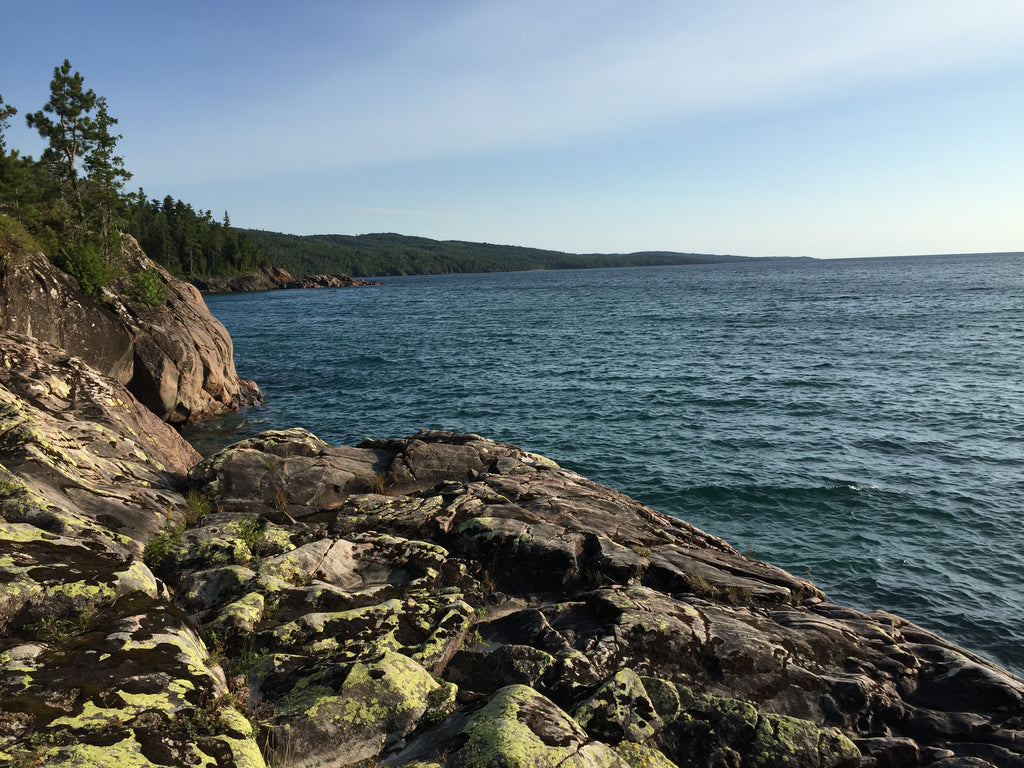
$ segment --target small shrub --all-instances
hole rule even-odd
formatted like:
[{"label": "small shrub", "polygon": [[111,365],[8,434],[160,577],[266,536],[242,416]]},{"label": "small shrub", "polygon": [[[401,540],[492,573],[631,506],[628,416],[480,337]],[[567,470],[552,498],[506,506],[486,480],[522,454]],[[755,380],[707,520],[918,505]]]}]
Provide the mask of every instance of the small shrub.
[{"label": "small shrub", "polygon": [[80,289],[87,294],[96,295],[115,277],[116,271],[103,257],[97,244],[86,240],[71,240],[60,246],[56,260],[59,267],[76,278]]},{"label": "small shrub", "polygon": [[95,609],[87,608],[83,610],[74,610],[58,616],[50,615],[42,617],[36,622],[25,626],[26,630],[42,641],[57,644],[64,642],[77,632],[84,630],[95,616]]},{"label": "small shrub", "polygon": [[191,489],[185,493],[186,509],[186,525],[193,525],[200,520],[212,512],[213,506],[212,499],[208,493],[194,489]]},{"label": "small shrub", "polygon": [[271,617],[275,615],[280,608],[281,598],[280,593],[273,593],[264,597],[264,617]]},{"label": "small shrub", "polygon": [[690,573],[686,577],[691,592],[696,596],[708,599],[718,599],[721,595],[720,590],[706,578],[700,574]]},{"label": "small shrub", "polygon": [[146,543],[143,553],[143,562],[151,568],[158,567],[180,541],[185,529],[184,525],[174,525],[169,519],[163,532],[155,535]]},{"label": "small shrub", "polygon": [[239,539],[251,550],[255,549],[260,541],[263,537],[259,518],[255,516],[251,516],[238,521],[237,526]]},{"label": "small shrub", "polygon": [[749,590],[739,586],[728,586],[725,591],[725,595],[727,602],[733,605],[748,605],[754,603],[754,598],[753,593]]},{"label": "small shrub", "polygon": [[50,616],[45,616],[38,621],[24,627],[38,639],[51,643],[61,643],[67,640],[77,628],[76,623],[69,619]]},{"label": "small shrub", "polygon": [[611,578],[605,573],[596,568],[583,570],[580,574],[581,582],[584,588],[590,590],[602,589],[609,586],[612,582]]},{"label": "small shrub", "polygon": [[[13,248],[23,251],[34,252],[44,250],[32,236],[21,222],[5,214],[0,214],[0,240]],[[9,254],[5,252],[3,256],[5,261]]]},{"label": "small shrub", "polygon": [[366,481],[367,491],[378,494],[383,494],[386,489],[386,476],[382,473],[375,474]]},{"label": "small shrub", "polygon": [[160,271],[152,267],[148,267],[133,275],[126,291],[131,299],[148,306],[159,306],[165,303],[168,297],[167,287],[164,283]]}]

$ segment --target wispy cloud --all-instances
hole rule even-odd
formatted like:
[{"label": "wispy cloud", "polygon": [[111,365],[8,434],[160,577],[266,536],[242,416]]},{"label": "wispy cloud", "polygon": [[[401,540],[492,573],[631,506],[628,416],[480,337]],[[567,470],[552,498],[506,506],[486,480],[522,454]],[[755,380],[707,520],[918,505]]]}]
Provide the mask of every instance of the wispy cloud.
[{"label": "wispy cloud", "polygon": [[[1018,61],[1024,46],[1024,2],[952,1],[825,3],[809,0],[769,3],[752,0],[716,3],[628,3],[618,0],[554,3],[531,0],[480,3],[452,1],[425,5],[408,0],[370,4],[303,7],[278,30],[276,23],[254,30],[252,46],[225,50],[219,66],[248,73],[241,90],[210,89],[182,92],[189,102],[168,102],[168,109],[188,109],[189,133],[175,137],[186,151],[161,173],[216,178],[513,151],[596,142],[637,131],[833,98],[862,89]],[[177,120],[165,127],[151,124],[150,131],[178,130]],[[275,47],[274,31],[292,37],[279,40],[284,56]]]},{"label": "wispy cloud", "polygon": [[691,120],[731,110],[761,109],[964,68],[999,66],[1024,50],[1024,4],[1006,3],[803,3],[637,4],[598,2],[580,5],[533,2],[457,5],[461,13],[439,14],[431,26],[395,30],[400,37],[381,60],[344,60],[301,93],[282,112],[289,116],[268,126],[272,135],[294,137],[293,162],[351,164],[536,147],[590,140],[641,126]]}]

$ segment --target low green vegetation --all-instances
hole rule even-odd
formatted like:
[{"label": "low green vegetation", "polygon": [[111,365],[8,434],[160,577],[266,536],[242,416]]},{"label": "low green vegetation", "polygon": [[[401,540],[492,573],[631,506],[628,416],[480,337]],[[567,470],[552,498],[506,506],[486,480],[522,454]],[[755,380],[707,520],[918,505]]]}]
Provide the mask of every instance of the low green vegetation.
[{"label": "low green vegetation", "polygon": [[263,532],[261,527],[259,518],[255,516],[251,516],[242,519],[238,521],[237,526],[239,539],[248,547],[250,551],[255,550],[263,538]]},{"label": "low green vegetation", "polygon": [[151,569],[157,569],[167,556],[180,544],[186,529],[196,524],[214,510],[213,500],[208,493],[195,489],[189,489],[185,494],[185,513],[184,522],[176,523],[169,517],[162,531],[149,539],[144,547],[143,560]]},{"label": "low green vegetation", "polygon": [[131,280],[127,290],[128,294],[139,303],[151,306],[160,306],[168,299],[167,289],[158,270],[151,268],[146,268],[135,274]]},{"label": "low green vegetation", "polygon": [[22,223],[6,214],[0,212],[0,244],[7,247],[0,248],[0,257],[7,259],[11,251],[15,250],[31,252],[42,250],[39,244]]},{"label": "low green vegetation", "polygon": [[210,495],[206,492],[196,489],[190,489],[185,493],[186,511],[186,525],[190,526],[196,523],[213,511],[213,501]]},{"label": "low green vegetation", "polygon": [[144,548],[143,555],[143,561],[152,569],[156,569],[170,553],[180,542],[185,530],[185,524],[174,524],[169,519],[163,531],[149,539]]}]

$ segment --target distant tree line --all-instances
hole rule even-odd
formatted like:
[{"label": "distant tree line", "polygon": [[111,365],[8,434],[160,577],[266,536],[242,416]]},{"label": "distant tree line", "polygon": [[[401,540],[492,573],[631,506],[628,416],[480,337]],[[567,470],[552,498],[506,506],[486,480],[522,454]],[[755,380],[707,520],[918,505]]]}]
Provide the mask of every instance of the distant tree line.
[{"label": "distant tree line", "polygon": [[142,189],[126,194],[123,187],[132,177],[115,151],[121,136],[112,132],[118,121],[110,115],[105,98],[84,87],[84,79],[66,60],[54,70],[48,102],[25,118],[48,144],[38,160],[7,149],[3,136],[17,110],[0,100],[0,236],[25,238],[78,280],[84,291],[95,292],[120,275],[121,233],[132,234],[149,256],[179,277],[225,275],[254,270],[272,263],[299,277],[311,274],[344,272],[359,277],[700,263],[737,260],[741,257],[658,252],[623,254],[572,254],[548,250],[460,241],[440,241],[394,234],[297,236],[231,227],[227,211],[219,222],[211,214],[170,196],[150,199]]},{"label": "distant tree line", "polygon": [[245,231],[230,227],[230,216],[225,211],[222,222],[215,220],[211,211],[197,211],[191,205],[166,195],[162,201],[148,199],[141,188],[130,197],[127,232],[136,238],[147,255],[176,275],[189,276],[227,275],[252,271],[268,265],[265,252]]},{"label": "distant tree line", "polygon": [[245,233],[230,227],[226,212],[222,223],[214,220],[210,212],[195,211],[191,206],[166,196],[162,202],[148,200],[142,190],[126,195],[124,185],[132,177],[115,151],[121,136],[112,130],[118,121],[110,115],[105,98],[84,87],[84,79],[66,60],[54,69],[49,100],[37,111],[26,115],[26,121],[48,144],[38,160],[7,148],[4,136],[18,110],[0,99],[0,234],[44,251],[53,262],[77,278],[81,289],[94,293],[119,275],[122,232],[136,236],[146,253],[177,275],[229,274],[253,269],[267,262],[264,255]]},{"label": "distant tree line", "polygon": [[319,273],[344,272],[358,277],[517,271],[532,270],[689,264],[744,260],[744,257],[664,252],[641,252],[625,254],[577,254],[515,246],[459,241],[444,241],[393,234],[299,236],[256,230],[246,230],[253,240],[264,249],[270,261],[297,276]]}]

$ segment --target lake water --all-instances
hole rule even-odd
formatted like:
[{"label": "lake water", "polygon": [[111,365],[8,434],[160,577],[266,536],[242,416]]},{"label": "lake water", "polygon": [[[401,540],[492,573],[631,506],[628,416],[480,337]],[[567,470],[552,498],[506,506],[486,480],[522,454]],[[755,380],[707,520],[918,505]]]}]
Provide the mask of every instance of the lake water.
[{"label": "lake water", "polygon": [[758,261],[722,265],[388,278],[384,286],[212,296],[206,302],[233,335],[238,373],[261,384],[267,404],[189,432],[201,450],[261,429],[303,426],[333,444],[354,444],[364,437],[399,437],[428,427],[472,432],[525,447],[726,539],[741,551],[813,579],[835,603],[898,613],[1020,673],[1024,670],[1024,342],[1024,254],[827,261]]}]

